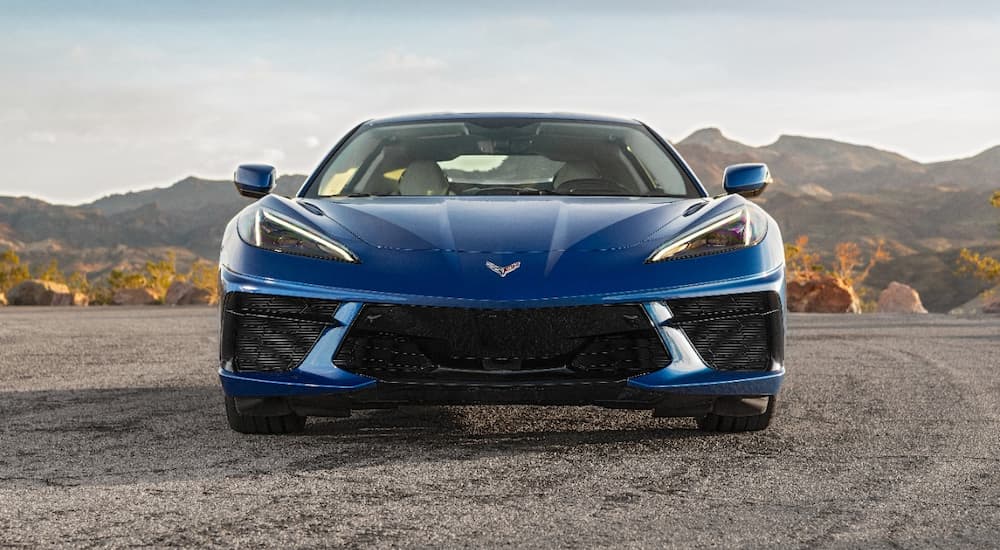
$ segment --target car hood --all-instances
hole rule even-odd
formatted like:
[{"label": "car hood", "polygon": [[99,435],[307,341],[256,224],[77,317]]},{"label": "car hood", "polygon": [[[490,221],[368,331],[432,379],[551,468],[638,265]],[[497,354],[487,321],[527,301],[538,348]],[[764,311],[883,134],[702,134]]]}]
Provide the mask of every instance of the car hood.
[{"label": "car hood", "polygon": [[634,246],[648,239],[661,228],[684,213],[694,200],[613,197],[386,197],[307,200],[322,211],[324,215],[363,242],[382,249],[409,251],[432,250],[477,253],[508,253],[609,250]]}]

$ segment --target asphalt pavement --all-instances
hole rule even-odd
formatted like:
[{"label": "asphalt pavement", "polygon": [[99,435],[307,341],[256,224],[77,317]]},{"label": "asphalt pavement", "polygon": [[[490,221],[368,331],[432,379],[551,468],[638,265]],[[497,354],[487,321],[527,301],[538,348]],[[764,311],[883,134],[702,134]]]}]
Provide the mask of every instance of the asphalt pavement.
[{"label": "asphalt pavement", "polygon": [[596,408],[450,407],[358,412],[348,419],[310,419],[305,435],[248,437],[227,429],[216,373],[217,313],[209,308],[0,308],[0,546],[435,547],[824,547],[998,547],[1000,535],[1000,318],[956,318],[945,316],[791,316],[787,359],[788,375],[771,429],[761,433],[724,435],[699,433],[691,419],[654,419],[649,412],[604,410]]}]

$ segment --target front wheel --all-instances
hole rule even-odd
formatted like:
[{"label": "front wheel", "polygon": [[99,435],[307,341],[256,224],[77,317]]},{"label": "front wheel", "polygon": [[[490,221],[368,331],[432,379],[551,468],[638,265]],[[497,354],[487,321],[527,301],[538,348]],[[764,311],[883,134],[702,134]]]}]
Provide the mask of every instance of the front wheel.
[{"label": "front wheel", "polygon": [[696,419],[698,428],[704,431],[736,433],[764,430],[769,426],[777,397],[772,396],[767,398],[767,404],[765,409],[761,414],[745,415],[736,415],[720,414],[713,412]]},{"label": "front wheel", "polygon": [[277,416],[254,416],[240,414],[233,397],[226,395],[225,400],[226,415],[230,427],[235,431],[246,434],[283,434],[302,432],[306,422],[306,417],[293,414],[289,414]]}]

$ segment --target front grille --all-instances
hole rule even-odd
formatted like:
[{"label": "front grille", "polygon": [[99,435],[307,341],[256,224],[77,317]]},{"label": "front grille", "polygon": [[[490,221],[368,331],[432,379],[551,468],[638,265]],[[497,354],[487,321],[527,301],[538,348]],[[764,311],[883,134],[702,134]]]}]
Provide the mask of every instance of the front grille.
[{"label": "front grille", "polygon": [[783,337],[781,303],[777,293],[761,292],[669,300],[667,303],[673,315],[669,324],[682,330],[706,363],[713,368],[720,370],[767,370],[775,360],[781,362],[783,353]]},{"label": "front grille", "polygon": [[226,296],[223,308],[221,358],[224,363],[229,362],[233,370],[262,372],[285,371],[297,367],[326,329],[337,324],[333,317],[339,304],[333,301],[259,294],[231,293]]},{"label": "front grille", "polygon": [[621,380],[661,368],[670,358],[640,305],[617,305],[499,310],[369,304],[364,307],[350,330],[334,361],[339,367],[352,372],[388,381],[495,380]]}]

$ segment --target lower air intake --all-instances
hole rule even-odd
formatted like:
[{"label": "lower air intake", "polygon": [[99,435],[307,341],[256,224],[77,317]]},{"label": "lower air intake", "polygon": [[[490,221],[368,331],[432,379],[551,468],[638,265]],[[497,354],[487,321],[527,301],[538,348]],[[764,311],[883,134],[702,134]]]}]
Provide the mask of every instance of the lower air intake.
[{"label": "lower air intake", "polygon": [[662,368],[670,358],[640,305],[619,305],[499,310],[369,304],[363,308],[334,359],[339,368],[386,381],[540,381],[621,380]]},{"label": "lower air intake", "polygon": [[761,292],[671,300],[667,302],[673,316],[669,323],[683,331],[706,363],[713,368],[720,370],[768,370],[775,361],[782,362],[783,344],[782,311],[778,293]]},{"label": "lower air intake", "polygon": [[338,324],[333,317],[339,304],[335,301],[246,293],[230,293],[225,298],[222,317],[222,362],[229,363],[235,371],[270,372],[291,370],[299,365],[325,330]]}]

